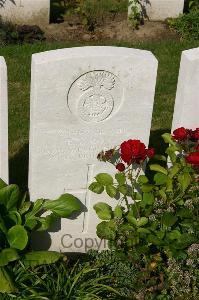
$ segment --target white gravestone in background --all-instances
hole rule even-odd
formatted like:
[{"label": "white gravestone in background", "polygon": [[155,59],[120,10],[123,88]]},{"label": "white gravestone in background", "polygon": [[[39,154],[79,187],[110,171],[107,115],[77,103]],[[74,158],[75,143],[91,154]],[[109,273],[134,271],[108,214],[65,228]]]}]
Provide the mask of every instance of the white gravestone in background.
[{"label": "white gravestone in background", "polygon": [[2,0],[2,7],[0,7],[0,16],[1,16],[3,20],[18,24],[30,24],[34,25],[47,24],[49,23],[50,5],[50,0]]},{"label": "white gravestone in background", "polygon": [[157,61],[151,52],[133,49],[114,47],[80,47],[51,51],[32,55],[32,62],[31,105],[29,181],[30,195],[32,200],[43,197],[53,199],[65,192],[71,193],[78,197],[89,211],[81,214],[76,220],[61,220],[61,230],[51,233],[52,243],[50,249],[61,251],[86,251],[85,244],[98,248],[96,237],[96,226],[99,221],[96,216],[92,206],[97,202],[106,199],[108,203],[116,205],[116,201],[101,195],[97,195],[88,191],[87,187],[93,180],[96,174],[102,172],[115,172],[113,166],[97,161],[97,154],[104,148],[108,149],[119,144],[123,141],[132,138],[140,139],[148,144],[150,131],[157,71]]},{"label": "white gravestone in background", "polygon": [[194,49],[188,50],[182,52],[182,53],[177,91],[175,105],[173,119],[172,130],[173,130],[179,127],[191,128],[194,129],[199,126],[199,48]]},{"label": "white gravestone in background", "polygon": [[7,184],[8,182],[8,115],[7,84],[7,67],[5,61],[3,57],[0,57],[0,178],[4,180]]}]

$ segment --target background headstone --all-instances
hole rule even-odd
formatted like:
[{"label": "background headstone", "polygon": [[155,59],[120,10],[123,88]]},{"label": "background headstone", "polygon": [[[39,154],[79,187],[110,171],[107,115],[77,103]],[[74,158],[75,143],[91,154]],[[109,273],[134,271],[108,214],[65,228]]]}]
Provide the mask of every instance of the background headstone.
[{"label": "background headstone", "polygon": [[[182,12],[183,14],[184,4],[184,0],[142,0],[141,2],[148,18],[152,21],[163,21],[167,19],[168,18],[173,18],[178,17]],[[131,6],[129,6],[128,13],[131,14]],[[129,0],[130,3],[133,0]]]},{"label": "background headstone", "polygon": [[23,24],[21,25],[27,24],[36,25],[47,24],[49,23],[50,5],[50,0],[2,0],[2,7],[0,7],[0,15],[4,21],[10,21],[15,24]]},{"label": "background headstone", "polygon": [[7,69],[5,61],[3,57],[0,57],[0,178],[4,180],[7,184],[8,182],[8,115],[7,84]]},{"label": "background headstone", "polygon": [[[151,52],[140,50],[116,47],[80,47],[51,51],[32,55],[32,64],[31,103],[29,186],[31,199],[35,200],[42,197],[51,199],[55,199],[65,192],[71,193],[78,197],[87,208],[87,212],[83,213],[75,220],[62,220],[59,232],[51,232],[52,242],[49,242],[50,249],[61,251],[85,251],[85,244],[98,248],[96,237],[96,224],[99,222],[93,209],[93,205],[100,200],[102,200],[101,196],[88,192],[87,187],[93,180],[95,175],[101,172],[116,173],[111,165],[97,161],[97,154],[103,149],[108,149],[118,145],[123,141],[132,138],[141,139],[147,146],[149,138],[154,98],[157,70],[157,61]],[[107,197],[107,202],[116,205],[116,200],[112,201]]]},{"label": "background headstone", "polygon": [[172,131],[179,127],[191,128],[194,129],[199,126],[199,92],[198,94],[199,88],[199,47],[194,49],[188,50],[182,52],[182,53],[177,91],[175,105],[173,118]]}]

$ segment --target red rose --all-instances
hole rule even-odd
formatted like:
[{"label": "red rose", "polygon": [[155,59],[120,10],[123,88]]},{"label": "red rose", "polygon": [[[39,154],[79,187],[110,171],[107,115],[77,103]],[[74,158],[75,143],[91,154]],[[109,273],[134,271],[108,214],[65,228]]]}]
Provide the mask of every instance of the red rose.
[{"label": "red rose", "polygon": [[131,146],[128,140],[126,143],[126,141],[122,143],[120,147],[121,153],[121,157],[123,161],[129,164],[131,161],[132,157]]},{"label": "red rose", "polygon": [[145,145],[139,140],[130,140],[123,142],[120,147],[121,151],[121,157],[123,161],[129,164],[133,162],[139,163],[145,159],[146,159],[147,154]]},{"label": "red rose", "polygon": [[183,127],[181,127],[173,131],[173,138],[178,141],[182,141],[186,139],[188,136],[188,130]]},{"label": "red rose", "polygon": [[121,172],[123,172],[125,169],[125,165],[123,163],[119,163],[116,165],[116,169]]},{"label": "red rose", "polygon": [[193,131],[192,132],[192,138],[195,140],[199,140],[199,128],[197,128]]},{"label": "red rose", "polygon": [[199,167],[199,152],[193,152],[189,153],[186,157],[186,161],[190,164],[194,166],[195,166]]},{"label": "red rose", "polygon": [[153,158],[155,154],[155,152],[154,148],[148,148],[147,151],[147,155],[149,158]]}]

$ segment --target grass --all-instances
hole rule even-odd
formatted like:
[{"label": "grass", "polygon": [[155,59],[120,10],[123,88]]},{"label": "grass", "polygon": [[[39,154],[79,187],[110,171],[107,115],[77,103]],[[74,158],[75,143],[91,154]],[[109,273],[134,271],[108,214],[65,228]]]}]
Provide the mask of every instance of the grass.
[{"label": "grass", "polygon": [[[75,42],[55,42],[53,43],[42,43],[31,45],[22,45],[6,46],[0,49],[0,55],[5,57],[8,68],[9,107],[9,143],[10,165],[10,183],[14,182],[23,187],[27,187],[28,157],[29,116],[29,105],[31,54],[53,49],[78,46],[85,46],[85,43]],[[111,42],[107,43],[87,43],[87,45],[108,45],[138,48],[152,51],[159,62],[158,76],[156,90],[151,135],[151,145],[160,143],[158,138],[162,132],[170,130],[171,124],[175,97],[181,52],[186,49],[194,48],[199,46],[199,41],[191,42],[180,42],[173,40],[167,40],[163,41],[138,43],[118,43]]]}]

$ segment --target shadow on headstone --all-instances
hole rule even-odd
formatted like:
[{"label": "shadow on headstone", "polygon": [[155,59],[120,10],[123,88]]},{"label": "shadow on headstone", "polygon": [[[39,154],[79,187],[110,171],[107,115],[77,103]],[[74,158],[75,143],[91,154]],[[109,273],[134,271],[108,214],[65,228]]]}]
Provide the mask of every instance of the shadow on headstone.
[{"label": "shadow on headstone", "polygon": [[10,158],[9,163],[9,180],[10,184],[17,184],[23,191],[28,189],[28,173],[29,153],[29,146],[28,144],[24,144],[20,150],[14,156]]},{"label": "shadow on headstone", "polygon": [[31,249],[35,251],[49,250],[48,249],[50,248],[51,244],[51,239],[50,234],[46,231],[44,232],[33,232],[31,236]]}]

